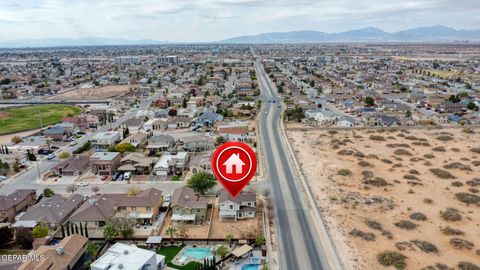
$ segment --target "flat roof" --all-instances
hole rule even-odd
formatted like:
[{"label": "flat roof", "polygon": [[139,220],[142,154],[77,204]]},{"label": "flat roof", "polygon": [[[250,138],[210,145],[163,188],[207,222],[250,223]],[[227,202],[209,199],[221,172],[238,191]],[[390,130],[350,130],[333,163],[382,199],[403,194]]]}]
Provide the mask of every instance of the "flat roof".
[{"label": "flat roof", "polygon": [[117,156],[120,154],[117,152],[97,152],[90,157],[90,158],[107,161],[112,160]]}]

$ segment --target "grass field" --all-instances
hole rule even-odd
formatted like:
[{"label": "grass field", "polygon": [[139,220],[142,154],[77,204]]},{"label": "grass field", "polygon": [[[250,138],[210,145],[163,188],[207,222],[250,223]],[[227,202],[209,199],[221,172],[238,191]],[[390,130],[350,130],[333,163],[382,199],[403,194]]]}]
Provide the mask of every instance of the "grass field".
[{"label": "grass field", "polygon": [[64,117],[76,115],[80,114],[81,109],[75,106],[59,104],[51,104],[49,105],[44,105],[15,108],[1,109],[0,112],[0,135],[6,134],[38,128],[42,125],[45,126],[57,123]]}]

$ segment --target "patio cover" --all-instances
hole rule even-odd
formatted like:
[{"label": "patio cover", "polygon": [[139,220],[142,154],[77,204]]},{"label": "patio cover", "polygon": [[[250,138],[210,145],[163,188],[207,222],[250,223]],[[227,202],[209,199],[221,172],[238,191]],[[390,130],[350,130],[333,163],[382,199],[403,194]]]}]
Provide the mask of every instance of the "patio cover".
[{"label": "patio cover", "polygon": [[146,244],[160,244],[163,238],[161,237],[163,236],[149,236],[146,242]]},{"label": "patio cover", "polygon": [[175,221],[195,221],[195,214],[184,215],[174,214],[172,216],[172,220]]},{"label": "patio cover", "polygon": [[13,226],[14,227],[19,227],[34,228],[37,224],[37,222],[33,220],[19,220],[18,222],[17,220]]},{"label": "patio cover", "polygon": [[253,249],[252,247],[246,244],[242,246],[238,248],[237,248],[233,251],[232,252],[233,255],[238,258],[243,256],[249,252]]},{"label": "patio cover", "polygon": [[134,171],[136,170],[134,166],[130,164],[126,164],[121,166],[116,170],[121,171]]},{"label": "patio cover", "polygon": [[129,218],[136,219],[148,219],[153,217],[153,213],[140,213],[132,212],[134,213],[129,213],[128,216]]}]

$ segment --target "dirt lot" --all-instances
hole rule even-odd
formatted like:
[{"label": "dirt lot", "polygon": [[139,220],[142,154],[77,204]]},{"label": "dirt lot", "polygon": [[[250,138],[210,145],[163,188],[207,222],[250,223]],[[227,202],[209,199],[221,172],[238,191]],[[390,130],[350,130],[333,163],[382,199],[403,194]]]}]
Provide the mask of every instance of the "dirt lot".
[{"label": "dirt lot", "polygon": [[128,92],[134,86],[128,85],[116,85],[114,86],[107,86],[96,88],[77,89],[49,97],[47,99],[59,100],[68,99],[102,99],[114,97]]},{"label": "dirt lot", "polygon": [[258,235],[263,234],[262,219],[261,211],[257,213],[255,219],[248,219],[233,221],[220,221],[219,214],[219,209],[215,208],[213,212],[213,217],[211,229],[210,233],[210,237],[215,239],[220,238],[225,238],[227,234],[231,233],[236,238],[253,238]]},{"label": "dirt lot", "polygon": [[[205,222],[201,225],[188,224],[186,223],[182,225],[180,224],[176,224],[171,221],[171,211],[166,217],[160,232],[160,235],[167,239],[171,239],[167,232],[168,227],[172,226],[177,228],[177,234],[184,234],[186,238],[196,239],[203,239],[207,238],[208,232],[208,223]],[[210,208],[207,213],[207,217],[209,218],[212,212]],[[173,237],[181,237],[177,235]]]},{"label": "dirt lot", "polygon": [[326,220],[329,229],[348,269],[382,269],[377,256],[384,251],[393,251],[406,257],[403,266],[400,258],[399,268],[416,269],[477,269],[458,266],[462,261],[480,265],[480,192],[480,140],[479,129],[472,133],[467,133],[458,128],[429,130],[421,129],[397,130],[343,130],[303,129],[291,124],[287,132],[311,188]]}]

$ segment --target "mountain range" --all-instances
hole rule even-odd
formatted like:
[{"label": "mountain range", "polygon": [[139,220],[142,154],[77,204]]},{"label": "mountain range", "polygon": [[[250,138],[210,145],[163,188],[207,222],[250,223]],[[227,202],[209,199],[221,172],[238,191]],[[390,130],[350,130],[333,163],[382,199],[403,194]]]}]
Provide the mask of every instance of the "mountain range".
[{"label": "mountain range", "polygon": [[[235,37],[224,40],[204,43],[226,43],[241,44],[250,43],[254,44],[265,43],[306,43],[351,42],[448,42],[461,41],[480,42],[480,30],[458,30],[444,26],[439,25],[435,26],[414,28],[396,32],[386,32],[378,28],[370,27],[342,32],[333,33],[329,33],[318,31],[305,30],[299,31],[264,33],[253,35]],[[139,40],[116,39],[97,37],[92,37],[88,38],[80,38],[76,39],[60,38],[26,39],[5,41],[0,43],[0,48],[48,47],[81,46],[131,45],[145,45],[178,44],[178,42],[168,41],[160,41],[149,39]]]}]

